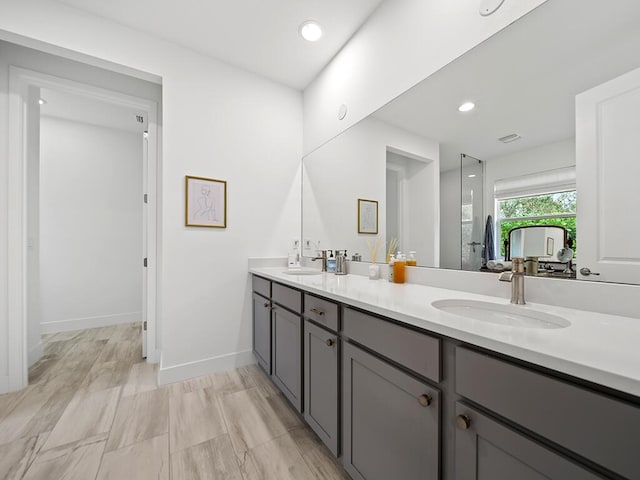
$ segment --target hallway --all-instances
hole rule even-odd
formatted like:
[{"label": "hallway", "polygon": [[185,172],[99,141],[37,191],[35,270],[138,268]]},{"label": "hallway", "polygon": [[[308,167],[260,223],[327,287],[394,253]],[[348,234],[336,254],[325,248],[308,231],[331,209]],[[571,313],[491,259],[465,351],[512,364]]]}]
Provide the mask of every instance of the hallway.
[{"label": "hallway", "polygon": [[209,479],[337,479],[349,478],[256,365],[160,387],[156,386],[156,366],[145,363],[141,357],[140,323],[53,334],[43,337],[44,357],[30,369],[30,385],[22,391],[0,396],[0,479],[61,479]]}]

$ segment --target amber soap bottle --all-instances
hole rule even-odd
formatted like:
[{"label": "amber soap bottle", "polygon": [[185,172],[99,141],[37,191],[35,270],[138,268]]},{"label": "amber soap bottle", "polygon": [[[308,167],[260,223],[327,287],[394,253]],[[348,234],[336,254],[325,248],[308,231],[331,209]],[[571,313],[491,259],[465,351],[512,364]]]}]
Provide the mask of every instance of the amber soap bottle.
[{"label": "amber soap bottle", "polygon": [[407,263],[405,255],[398,252],[397,258],[393,264],[393,282],[401,284],[405,283],[406,275],[406,267]]}]

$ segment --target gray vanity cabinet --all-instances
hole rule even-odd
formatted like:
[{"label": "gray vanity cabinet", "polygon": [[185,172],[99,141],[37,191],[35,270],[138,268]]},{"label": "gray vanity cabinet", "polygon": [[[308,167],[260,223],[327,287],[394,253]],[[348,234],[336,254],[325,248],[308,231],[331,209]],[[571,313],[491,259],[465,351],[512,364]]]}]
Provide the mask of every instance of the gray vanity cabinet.
[{"label": "gray vanity cabinet", "polygon": [[414,327],[269,280],[253,276],[254,350],[258,363],[336,457],[342,453],[342,464],[353,480],[429,480],[433,479],[458,480],[580,480],[611,479],[640,480],[640,400],[531,364]]},{"label": "gray vanity cabinet", "polygon": [[358,480],[387,480],[391,479],[414,480],[438,479],[440,472],[440,449],[439,442],[440,420],[440,394],[438,390],[384,361],[347,342],[343,343],[343,465],[352,478]]},{"label": "gray vanity cabinet", "polygon": [[302,412],[303,407],[302,398],[302,305],[302,293],[294,289],[275,283],[272,290],[272,369],[271,378],[298,411]]},{"label": "gray vanity cabinet", "polygon": [[324,329],[305,319],[304,328],[304,393],[305,401],[304,416],[306,421],[334,455],[338,456],[339,450],[339,383],[338,379],[339,355],[339,342],[337,334]]},{"label": "gray vanity cabinet", "polygon": [[272,285],[271,281],[254,275],[252,278],[253,302],[253,351],[259,366],[269,375],[271,374],[271,345],[272,341],[271,336],[271,291]]},{"label": "gray vanity cabinet", "polygon": [[472,408],[462,403],[456,402],[455,465],[455,480],[596,480],[602,478],[555,452],[543,446]]},{"label": "gray vanity cabinet", "polygon": [[[518,426],[599,466],[624,478],[640,480],[640,463],[637,456],[640,451],[640,410],[638,406],[568,382],[482,352],[459,346],[456,350],[456,392],[462,396]],[[558,476],[554,478],[575,478]]]},{"label": "gray vanity cabinet", "polygon": [[254,292],[253,295],[253,351],[259,366],[269,375],[271,374],[271,300],[261,296]]}]

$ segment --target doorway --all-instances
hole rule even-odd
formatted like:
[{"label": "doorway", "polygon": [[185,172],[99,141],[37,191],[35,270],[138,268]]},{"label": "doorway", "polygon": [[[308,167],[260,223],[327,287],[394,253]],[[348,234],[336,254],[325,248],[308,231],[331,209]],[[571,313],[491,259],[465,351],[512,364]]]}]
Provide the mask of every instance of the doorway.
[{"label": "doorway", "polygon": [[[10,231],[9,253],[16,261],[9,265],[10,294],[9,298],[10,338],[9,367],[9,391],[20,389],[28,384],[28,367],[40,353],[32,343],[39,334],[40,319],[47,320],[44,328],[71,330],[82,323],[73,321],[90,319],[93,326],[114,323],[114,318],[94,318],[85,311],[63,312],[70,318],[60,321],[61,316],[45,319],[39,299],[45,300],[38,291],[42,279],[51,283],[51,271],[61,270],[83,300],[89,290],[98,302],[102,300],[98,289],[83,289],[83,284],[102,281],[105,272],[92,272],[91,260],[81,265],[76,254],[84,249],[85,259],[91,243],[103,240],[112,242],[124,232],[116,226],[127,208],[113,214],[111,226],[105,225],[107,213],[114,205],[101,210],[90,207],[104,202],[93,168],[98,168],[79,158],[67,165],[66,187],[60,191],[40,189],[40,178],[35,173],[40,171],[40,112],[53,109],[51,99],[73,99],[79,104],[104,105],[102,113],[96,117],[97,110],[83,109],[94,117],[84,124],[105,122],[105,117],[117,122],[119,114],[132,119],[131,135],[137,136],[139,174],[136,180],[126,174],[115,183],[139,182],[138,213],[130,215],[130,224],[138,223],[137,244],[138,266],[126,276],[134,275],[140,298],[139,312],[132,311],[146,328],[140,332],[142,344],[147,347],[146,357],[149,363],[157,363],[156,336],[156,241],[158,149],[158,105],[152,101],[12,66],[10,70],[10,183],[13,187],[9,193]],[[68,208],[58,209],[59,218],[45,224],[39,221],[42,202],[34,192],[42,193],[61,201]],[[47,121],[47,142],[62,145],[62,119]],[[39,243],[41,225],[49,236],[58,229],[57,244],[49,245],[51,251],[40,250]],[[64,244],[64,237],[75,238],[83,228],[87,230],[99,230],[94,237],[78,242],[76,248]],[[79,138],[90,149],[86,136],[91,136],[94,125],[83,129],[76,126],[75,130],[83,132]],[[52,313],[51,304],[59,298],[50,291],[46,314]],[[64,272],[64,261],[82,271]],[[47,271],[41,270],[43,252],[48,256]],[[68,155],[60,147],[58,157],[69,163]],[[103,266],[120,261],[117,255]],[[66,105],[66,114],[73,116],[72,110]],[[90,257],[97,263],[95,248]],[[84,302],[76,301],[72,308],[77,308]],[[97,195],[91,198],[92,184]],[[127,318],[120,318],[118,323],[126,323]],[[65,255],[60,254],[65,247],[69,247]],[[70,308],[68,304],[59,308]]]},{"label": "doorway", "polygon": [[397,250],[415,257],[419,266],[439,266],[439,195],[437,178],[438,167],[437,162],[387,146],[386,157],[386,236],[387,242],[394,237],[397,241]]}]

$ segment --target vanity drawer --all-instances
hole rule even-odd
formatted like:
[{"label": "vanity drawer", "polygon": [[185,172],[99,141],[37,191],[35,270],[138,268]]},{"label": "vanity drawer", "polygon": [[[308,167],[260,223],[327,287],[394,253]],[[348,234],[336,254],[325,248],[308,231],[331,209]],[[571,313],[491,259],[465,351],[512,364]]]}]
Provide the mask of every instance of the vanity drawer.
[{"label": "vanity drawer", "polygon": [[640,407],[595,392],[520,366],[515,365],[497,358],[461,347],[456,347],[456,373],[455,384],[457,393],[511,421],[608,469],[630,479],[640,479],[640,463],[637,458],[640,441]]},{"label": "vanity drawer", "polygon": [[272,288],[272,301],[297,313],[302,313],[302,292],[286,286],[277,283],[273,283]]},{"label": "vanity drawer", "polygon": [[271,281],[264,279],[264,278],[253,275],[252,284],[253,291],[267,298],[271,298]]},{"label": "vanity drawer", "polygon": [[304,294],[304,316],[309,319],[335,332],[338,332],[338,305],[331,301],[323,299],[308,294]]},{"label": "vanity drawer", "polygon": [[440,354],[441,344],[440,339],[403,327],[391,322],[345,307],[343,307],[343,335],[402,365],[435,382],[440,382],[441,378]]}]

